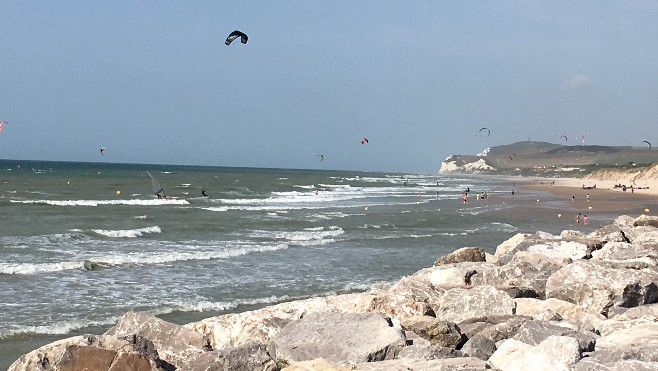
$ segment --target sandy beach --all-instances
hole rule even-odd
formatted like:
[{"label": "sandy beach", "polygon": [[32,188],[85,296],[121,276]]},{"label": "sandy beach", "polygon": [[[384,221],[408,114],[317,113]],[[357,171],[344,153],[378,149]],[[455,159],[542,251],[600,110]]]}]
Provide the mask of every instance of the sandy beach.
[{"label": "sandy beach", "polygon": [[[548,200],[540,200],[544,203],[552,202],[553,207],[559,214],[563,209],[570,221],[579,212],[583,215],[589,215],[590,220],[605,219],[612,215],[638,215],[645,214],[650,215],[658,213],[658,181],[650,180],[636,183],[633,190],[627,186],[626,192],[619,188],[615,188],[616,184],[625,184],[630,187],[630,182],[625,183],[618,179],[568,178],[525,178],[516,182],[517,186],[522,190],[544,191],[551,195]],[[642,187],[635,190],[635,186]]]}]

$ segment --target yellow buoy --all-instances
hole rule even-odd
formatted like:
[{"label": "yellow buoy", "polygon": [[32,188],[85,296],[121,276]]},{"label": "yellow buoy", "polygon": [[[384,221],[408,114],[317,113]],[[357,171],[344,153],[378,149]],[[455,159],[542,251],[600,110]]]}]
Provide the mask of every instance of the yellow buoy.
[{"label": "yellow buoy", "polygon": [[588,209],[591,210],[592,208],[592,206],[589,206]]},{"label": "yellow buoy", "polygon": [[650,212],[649,208],[645,208],[645,210],[643,210],[647,213]]},{"label": "yellow buoy", "polygon": [[561,213],[559,213],[557,215],[559,219],[561,217]]},{"label": "yellow buoy", "polygon": [[67,181],[67,184],[70,184],[70,181]]},{"label": "yellow buoy", "polygon": [[367,205],[364,210],[366,210],[367,212],[368,208]]},{"label": "yellow buoy", "polygon": [[121,193],[120,189],[119,191],[118,189],[116,192],[116,195],[120,195]]}]

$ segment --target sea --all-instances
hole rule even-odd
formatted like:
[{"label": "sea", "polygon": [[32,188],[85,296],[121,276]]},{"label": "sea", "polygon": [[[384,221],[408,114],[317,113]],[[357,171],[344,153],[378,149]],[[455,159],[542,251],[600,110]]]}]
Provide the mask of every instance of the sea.
[{"label": "sea", "polygon": [[[566,226],[554,218],[555,203],[538,210],[535,199],[547,196],[538,191],[510,191],[519,185],[511,178],[456,175],[131,164],[22,161],[0,161],[0,369],[6,369],[18,356],[56,340],[85,333],[102,334],[129,310],[148,313],[171,322],[183,324],[226,313],[241,312],[296,299],[364,291],[378,285],[389,284],[432,264],[438,257],[465,246],[479,246],[492,253],[497,245],[519,232],[541,230],[557,234]],[[149,171],[168,197],[157,199]],[[467,204],[459,197],[464,190],[470,190]],[[488,198],[476,199],[486,191]]]}]

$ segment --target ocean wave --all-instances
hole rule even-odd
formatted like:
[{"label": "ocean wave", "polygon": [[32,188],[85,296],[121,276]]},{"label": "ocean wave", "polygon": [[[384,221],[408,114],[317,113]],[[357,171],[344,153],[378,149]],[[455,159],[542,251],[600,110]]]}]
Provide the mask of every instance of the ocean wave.
[{"label": "ocean wave", "polygon": [[93,321],[78,320],[62,321],[49,325],[35,326],[23,326],[11,329],[0,329],[0,339],[5,339],[14,336],[29,334],[58,335],[64,335],[80,329],[95,326],[106,326],[116,323],[120,317],[116,316],[115,316]]},{"label": "ocean wave", "polygon": [[19,275],[23,275],[54,272],[67,270],[80,269],[84,269],[84,262],[80,261],[63,261],[65,262],[42,263],[0,263],[0,274]]},{"label": "ocean wave", "polygon": [[[94,270],[119,266],[132,265],[162,264],[187,261],[226,259],[248,254],[288,249],[290,244],[284,243],[273,244],[236,247],[229,247],[222,250],[165,252],[160,253],[148,252],[133,253],[119,256],[91,257],[84,260],[44,263],[0,263],[0,274],[25,275],[72,270]],[[329,242],[321,240],[318,244]]]},{"label": "ocean wave", "polygon": [[116,238],[133,238],[140,237],[146,234],[162,233],[160,227],[156,226],[142,228],[126,230],[114,230],[92,229],[94,233],[102,236]]},{"label": "ocean wave", "polygon": [[284,240],[299,243],[303,242],[317,244],[322,244],[330,242],[333,242],[333,239],[324,240],[327,238],[334,237],[344,234],[344,230],[342,228],[335,226],[325,227],[308,228],[296,231],[274,231],[256,230],[251,233],[250,237],[257,238],[262,238],[278,240]]},{"label": "ocean wave", "polygon": [[168,205],[188,205],[189,201],[182,199],[132,199],[130,200],[11,200],[12,203],[35,204],[41,205],[62,206],[85,206],[92,207],[104,205],[137,205],[141,206]]}]

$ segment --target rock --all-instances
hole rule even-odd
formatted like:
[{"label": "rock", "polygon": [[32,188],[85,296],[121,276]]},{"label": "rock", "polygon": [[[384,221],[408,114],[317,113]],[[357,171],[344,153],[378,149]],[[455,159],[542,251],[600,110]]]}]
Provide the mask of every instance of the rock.
[{"label": "rock", "polygon": [[631,229],[625,230],[625,235],[630,243],[637,246],[649,246],[658,244],[658,229],[652,226],[639,226]]},{"label": "rock", "polygon": [[520,252],[515,255],[508,264],[500,266],[483,266],[478,269],[476,274],[471,277],[471,281],[472,285],[491,285],[497,287],[509,287],[532,288],[534,295],[540,298],[545,298],[545,287],[547,278],[567,264],[561,261],[557,261],[547,258],[546,256],[534,253]]},{"label": "rock", "polygon": [[325,297],[319,297],[282,303],[252,311],[228,314],[220,316],[207,318],[201,321],[185,325],[190,328],[209,338],[213,348],[222,349],[235,347],[253,342],[268,344],[271,338],[290,322],[301,318],[309,313],[324,312],[368,312],[378,310],[384,311],[387,305],[379,294],[367,293],[341,295]]},{"label": "rock", "polygon": [[477,247],[464,247],[453,252],[445,256],[443,256],[437,259],[434,264],[435,266],[455,263],[468,262],[484,262],[486,261],[484,249]]},{"label": "rock", "polygon": [[429,345],[413,345],[402,348],[397,358],[407,358],[428,360],[448,358],[463,357],[464,355],[462,352],[453,348],[442,347],[428,344]]},{"label": "rock", "polygon": [[658,266],[658,251],[651,247],[636,246],[625,242],[609,242],[601,250],[593,252],[592,258],[598,260],[603,260],[616,262],[625,261],[643,262],[650,266],[654,267]]},{"label": "rock", "polygon": [[432,308],[432,304],[437,302],[446,290],[433,286],[430,281],[430,269],[426,269],[407,277],[404,277],[388,289],[381,293],[380,297],[373,299],[372,311],[385,315],[396,317],[400,319],[408,317],[427,315],[434,316]]},{"label": "rock", "polygon": [[374,362],[360,363],[354,366],[353,370],[374,371],[398,371],[421,370],[444,371],[480,371],[489,369],[485,361],[472,357],[465,357],[461,358],[452,358],[428,360],[410,359],[406,358],[402,359],[388,360],[380,362]]},{"label": "rock", "polygon": [[496,343],[493,339],[480,335],[475,335],[468,340],[461,349],[461,353],[465,354],[465,355],[478,358],[487,361],[496,350]]},{"label": "rock", "polygon": [[610,371],[658,371],[658,362],[649,362],[641,360],[627,360],[623,359],[618,361],[612,362],[599,361],[596,355],[592,355],[582,359],[576,365],[575,371],[599,371],[603,370]]},{"label": "rock", "polygon": [[572,303],[562,300],[554,298],[550,298],[545,300],[540,300],[529,298],[515,298],[516,310],[516,314],[522,316],[529,316],[540,320],[546,318],[546,313],[549,313],[549,318],[555,313],[564,320],[577,320],[580,324],[580,328],[584,327],[589,328],[595,328],[606,318],[599,313],[592,312]]},{"label": "rock", "polygon": [[577,261],[560,269],[548,278],[546,285],[546,293],[548,298],[555,298],[571,302],[588,309],[605,315],[610,307],[615,305],[626,307],[631,307],[643,304],[652,303],[658,300],[658,271],[645,266],[630,265],[592,260],[587,261]]},{"label": "rock", "polygon": [[491,286],[477,286],[470,289],[455,288],[446,291],[439,301],[438,308],[433,308],[437,318],[447,321],[455,322],[459,322],[469,318],[496,315],[510,315],[514,313],[515,304],[513,299],[506,293]]},{"label": "rock", "polygon": [[176,368],[169,363],[159,358],[157,352],[151,342],[139,336],[130,336],[121,338],[114,336],[81,335],[57,341],[41,347],[22,356],[9,367],[8,371],[38,370],[61,371],[86,370],[103,371],[125,370],[144,371],[172,371]]},{"label": "rock", "polygon": [[497,258],[500,258],[500,256],[512,253],[516,248],[520,244],[526,240],[526,239],[532,235],[524,233],[517,233],[517,234],[497,246],[494,256]]},{"label": "rock", "polygon": [[413,332],[425,339],[435,346],[446,347],[456,349],[462,341],[462,335],[459,331],[459,329],[454,323],[440,320],[434,317],[424,316],[419,316],[415,317],[411,317],[401,321],[401,325],[404,330]]},{"label": "rock", "polygon": [[641,305],[627,310],[623,313],[615,317],[615,319],[622,320],[630,320],[637,319],[645,317],[649,317],[654,319],[654,321],[658,321],[658,303],[651,304]]},{"label": "rock", "polygon": [[623,215],[618,217],[613,221],[613,225],[623,230],[624,229],[631,229],[633,226],[635,218],[631,217],[627,215]]},{"label": "rock", "polygon": [[450,288],[458,286],[467,286],[473,284],[473,277],[479,272],[495,268],[495,264],[483,262],[463,262],[465,263],[453,264],[448,264],[434,267],[429,276],[430,283],[436,287],[446,288]]},{"label": "rock", "polygon": [[326,360],[321,358],[318,358],[313,360],[298,362],[293,363],[285,368],[285,371],[350,371],[354,368],[350,367],[345,367],[339,366]]},{"label": "rock", "polygon": [[282,360],[288,363],[309,360],[317,358],[323,358],[331,362],[372,362],[394,358],[405,345],[406,340],[402,330],[391,327],[387,319],[378,314],[356,313],[311,313],[296,321],[291,322],[274,336],[270,344],[278,361]]},{"label": "rock", "polygon": [[178,367],[189,358],[203,352],[208,347],[208,340],[200,334],[182,326],[164,321],[154,316],[138,313],[131,310],[122,316],[114,326],[104,334],[112,336],[123,336],[137,334],[152,341],[161,358]]},{"label": "rock", "polygon": [[615,331],[602,337],[597,341],[595,354],[599,362],[616,362],[620,360],[631,359],[639,359],[645,361],[658,362],[658,323],[643,323],[635,326]]},{"label": "rock", "polygon": [[597,335],[593,333],[579,332],[547,322],[532,320],[525,322],[519,329],[517,333],[513,338],[530,345],[537,345],[551,336],[566,336],[574,338],[578,340],[581,351],[593,351],[597,340]]},{"label": "rock", "polygon": [[502,343],[495,353],[490,357],[489,362],[495,367],[503,371],[515,371],[528,369],[528,365],[532,365],[532,371],[542,371],[573,370],[576,364],[581,358],[578,342],[574,339],[569,337],[551,336],[536,346],[529,345],[520,341],[513,339],[509,339]]},{"label": "rock", "polygon": [[267,352],[265,345],[258,343],[251,343],[234,348],[223,350],[216,350],[205,352],[193,358],[176,370],[179,371],[221,371],[225,370],[240,371],[262,370],[263,371],[276,371],[280,369],[276,362]]},{"label": "rock", "polygon": [[644,214],[637,218],[633,221],[633,225],[634,227],[643,226],[648,226],[656,228],[658,227],[658,217],[656,216],[648,216]]},{"label": "rock", "polygon": [[497,342],[510,338],[516,334],[523,323],[531,319],[531,317],[511,315],[506,315],[502,316],[488,316],[476,318],[470,318],[457,324],[463,334],[469,339],[479,335]]},{"label": "rock", "polygon": [[658,322],[656,318],[651,317],[643,317],[626,320],[609,319],[604,321],[598,325],[597,330],[601,336],[606,336],[620,330],[626,329],[637,326],[643,324],[650,324]]}]

